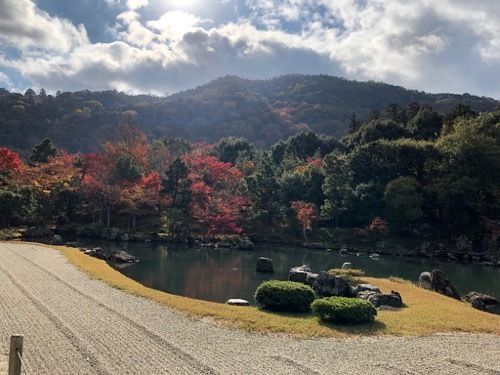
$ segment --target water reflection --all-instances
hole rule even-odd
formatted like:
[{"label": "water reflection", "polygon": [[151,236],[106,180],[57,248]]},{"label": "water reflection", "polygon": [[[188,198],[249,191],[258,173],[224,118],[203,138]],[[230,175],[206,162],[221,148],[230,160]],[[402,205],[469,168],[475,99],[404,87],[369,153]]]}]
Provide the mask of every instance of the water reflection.
[{"label": "water reflection", "polygon": [[[421,272],[437,268],[443,271],[461,294],[474,290],[500,297],[500,269],[454,263],[447,263],[417,258],[412,259],[382,256],[377,260],[364,256],[353,254],[342,255],[337,252],[312,251],[299,248],[271,245],[258,245],[254,251],[244,251],[218,248],[196,247],[180,247],[168,245],[138,244],[130,243],[125,250],[138,258],[142,261],[129,267],[120,268],[121,273],[149,287],[170,293],[208,301],[223,302],[231,298],[243,298],[254,304],[253,294],[260,283],[270,279],[287,279],[290,268],[305,264],[315,272],[341,267],[344,262],[351,262],[354,268],[363,269],[368,276],[381,277],[396,276],[417,282]],[[272,258],[275,272],[271,274],[255,272],[256,261],[260,257]],[[103,243],[102,247],[108,250],[112,250],[110,243]]]}]

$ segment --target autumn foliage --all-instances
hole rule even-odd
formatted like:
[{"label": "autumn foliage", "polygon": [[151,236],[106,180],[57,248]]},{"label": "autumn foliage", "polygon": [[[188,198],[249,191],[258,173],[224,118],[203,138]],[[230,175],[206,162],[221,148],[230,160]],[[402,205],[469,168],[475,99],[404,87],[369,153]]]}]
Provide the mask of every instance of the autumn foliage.
[{"label": "autumn foliage", "polygon": [[0,148],[0,173],[5,172],[15,172],[19,171],[22,167],[23,163],[18,154],[14,152],[7,148]]},{"label": "autumn foliage", "polygon": [[290,204],[290,208],[295,212],[297,219],[302,226],[303,234],[307,241],[307,231],[312,231],[312,226],[313,220],[317,217],[317,213],[318,214],[316,205],[314,203],[301,201],[291,201]]},{"label": "autumn foliage", "polygon": [[246,204],[247,200],[243,195],[237,193],[237,188],[243,178],[243,174],[230,163],[222,162],[213,156],[207,155],[207,146],[201,146],[185,156],[184,160],[190,169],[189,179],[192,181],[191,189],[192,193],[192,201],[189,208],[192,216],[201,224],[205,227],[207,234],[240,234],[243,230],[239,224],[242,218],[242,207]]}]

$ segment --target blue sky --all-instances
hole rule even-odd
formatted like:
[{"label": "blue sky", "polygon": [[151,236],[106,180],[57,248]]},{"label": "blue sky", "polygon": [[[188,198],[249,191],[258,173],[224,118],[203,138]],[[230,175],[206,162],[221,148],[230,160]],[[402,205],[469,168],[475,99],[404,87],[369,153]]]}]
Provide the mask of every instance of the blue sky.
[{"label": "blue sky", "polygon": [[427,92],[467,93],[500,99],[500,8],[496,0],[227,0],[0,0],[0,86],[12,91],[24,92],[28,87],[37,91],[43,87],[47,92],[114,89],[132,94],[145,93],[164,95],[191,88],[227,74],[253,79],[265,79],[288,73],[327,74],[363,81],[379,81]]}]

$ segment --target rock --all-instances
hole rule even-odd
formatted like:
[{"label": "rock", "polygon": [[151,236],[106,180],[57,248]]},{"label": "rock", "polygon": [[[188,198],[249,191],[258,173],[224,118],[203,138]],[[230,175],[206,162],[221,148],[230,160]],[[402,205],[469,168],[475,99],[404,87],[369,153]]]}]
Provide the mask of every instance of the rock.
[{"label": "rock", "polygon": [[130,238],[128,233],[124,233],[121,237],[120,240],[126,242],[130,241]]},{"label": "rock", "polygon": [[50,237],[54,235],[54,233],[48,228],[43,228],[31,227],[25,231],[23,235],[23,237],[28,238],[37,238]]},{"label": "rock", "polygon": [[317,279],[318,275],[317,273],[308,273],[307,276],[306,280],[306,284],[312,286],[316,279]]},{"label": "rock", "polygon": [[118,239],[121,238],[122,233],[120,229],[118,228],[113,227],[111,228],[104,228],[101,233],[101,237],[106,240],[111,240],[113,241]]},{"label": "rock", "polygon": [[328,274],[327,272],[321,271],[318,275],[312,286],[313,290],[319,295],[323,297],[338,296],[350,297],[353,296],[353,290],[348,284],[341,276]]},{"label": "rock", "polygon": [[109,255],[108,260],[111,260],[120,263],[135,263],[139,262],[139,259],[138,259],[134,256],[124,251],[116,251],[118,252],[114,252]]},{"label": "rock", "polygon": [[70,247],[79,248],[80,246],[81,245],[77,242],[68,242],[64,243],[64,245]]},{"label": "rock", "polygon": [[420,274],[418,284],[421,287],[427,290],[434,290],[432,284],[432,276],[430,272],[425,271]]},{"label": "rock", "polygon": [[463,298],[466,302],[468,302],[472,304],[472,300],[474,299],[478,299],[482,300],[485,306],[490,306],[498,304],[498,302],[495,297],[489,295],[474,291],[472,291],[465,295]]},{"label": "rock", "polygon": [[342,269],[345,270],[350,269],[352,268],[352,264],[349,262],[344,262],[342,266]]},{"label": "rock", "polygon": [[376,253],[371,253],[369,256],[370,258],[374,260],[378,260],[380,258],[380,254]]},{"label": "rock", "polygon": [[107,257],[103,249],[99,247],[97,247],[89,250],[85,250],[84,253],[84,254],[101,259],[106,259]]},{"label": "rock", "polygon": [[364,291],[359,293],[358,294],[358,298],[365,299],[372,303],[376,307],[378,308],[382,306],[389,306],[394,308],[398,308],[402,307],[402,299],[399,293],[392,290],[390,294],[384,294],[372,291]]},{"label": "rock", "polygon": [[473,308],[483,311],[486,311],[486,306],[484,302],[480,297],[476,296],[470,298],[469,302]]},{"label": "rock", "polygon": [[431,273],[432,286],[433,290],[439,293],[459,300],[461,299],[460,295],[456,289],[446,277],[443,272],[437,269],[433,269]]},{"label": "rock", "polygon": [[354,289],[354,294],[357,296],[359,293],[368,291],[372,292],[381,293],[380,289],[377,287],[371,284],[358,284]]},{"label": "rock", "polygon": [[59,235],[53,235],[50,241],[50,244],[55,245],[63,245],[63,241],[61,236]]},{"label": "rock", "polygon": [[304,265],[303,265],[299,267],[294,267],[290,269],[289,274],[288,280],[290,281],[299,282],[306,284],[308,276],[311,272],[311,270],[308,266]]},{"label": "rock", "polygon": [[242,238],[237,245],[238,249],[243,250],[252,250],[254,249],[254,245],[252,241],[250,239],[246,238]]},{"label": "rock", "polygon": [[225,304],[236,306],[250,306],[250,304],[248,301],[241,299],[229,299]]},{"label": "rock", "polygon": [[268,258],[261,257],[257,259],[256,266],[256,271],[259,272],[274,272],[272,259]]},{"label": "rock", "polygon": [[448,260],[453,261],[457,261],[457,257],[454,255],[456,254],[450,253],[447,254]]}]

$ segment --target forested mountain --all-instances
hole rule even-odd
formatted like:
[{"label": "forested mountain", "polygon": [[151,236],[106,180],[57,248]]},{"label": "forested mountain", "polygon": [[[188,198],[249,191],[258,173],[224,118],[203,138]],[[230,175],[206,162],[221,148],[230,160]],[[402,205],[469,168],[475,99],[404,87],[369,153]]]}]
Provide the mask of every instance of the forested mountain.
[{"label": "forested mountain", "polygon": [[0,147],[8,147],[26,157],[34,146],[48,137],[60,148],[70,152],[94,152],[102,150],[104,141],[112,138],[124,112],[135,111],[134,120],[150,139],[174,137],[183,137],[192,142],[204,141],[214,143],[227,136],[244,137],[259,148],[267,148],[277,142],[301,131],[313,130],[317,133],[332,135],[339,139],[345,134],[354,121],[367,121],[387,112],[391,105],[405,108],[412,103],[424,104],[440,113],[447,113],[458,104],[465,105],[475,112],[490,111],[498,106],[499,101],[489,98],[468,95],[442,94],[430,94],[376,82],[359,82],[328,76],[287,75],[267,80],[249,80],[231,76],[222,77],[197,88],[166,97],[159,97],[147,95],[131,96],[116,91],[94,92],[87,91],[58,93],[54,96],[46,94],[42,88],[38,94],[30,88],[23,94],[9,92],[0,88]]}]

